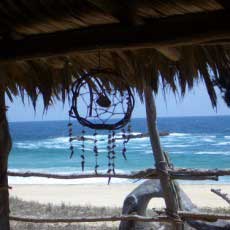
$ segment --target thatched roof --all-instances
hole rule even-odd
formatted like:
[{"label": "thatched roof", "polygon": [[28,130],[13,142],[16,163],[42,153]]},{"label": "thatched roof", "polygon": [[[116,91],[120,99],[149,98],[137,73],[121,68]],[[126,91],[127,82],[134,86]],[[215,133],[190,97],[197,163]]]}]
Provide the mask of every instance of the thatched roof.
[{"label": "thatched roof", "polygon": [[0,37],[1,87],[7,92],[9,96],[27,93],[35,104],[38,94],[43,94],[45,107],[50,104],[52,97],[56,97],[64,100],[72,80],[72,76],[77,77],[82,73],[98,66],[100,49],[101,67],[114,69],[122,75],[141,95],[145,84],[150,84],[156,93],[160,82],[163,87],[169,86],[174,92],[179,91],[183,96],[187,89],[192,88],[196,81],[201,80],[205,82],[212,104],[216,106],[216,95],[214,87],[217,86],[222,90],[225,101],[230,105],[230,53],[229,49],[230,33],[229,21],[230,15],[228,10],[229,4],[227,0],[194,0],[190,1],[184,0],[133,0],[28,0],[2,0],[0,4]]}]

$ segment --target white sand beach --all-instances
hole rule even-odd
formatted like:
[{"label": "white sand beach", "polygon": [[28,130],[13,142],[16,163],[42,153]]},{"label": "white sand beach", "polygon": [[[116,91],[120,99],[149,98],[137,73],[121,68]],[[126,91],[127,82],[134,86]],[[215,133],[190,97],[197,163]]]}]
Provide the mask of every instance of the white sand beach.
[{"label": "white sand beach", "polygon": [[[75,185],[22,185],[16,184],[18,185],[11,185],[10,196],[13,197],[17,197],[26,201],[36,201],[42,203],[48,203],[59,204],[63,203],[73,205],[85,205],[112,207],[121,207],[124,199],[138,184],[112,184],[108,185],[104,184],[87,184],[83,185],[79,184]],[[213,208],[218,207],[229,207],[229,204],[219,197],[210,191],[211,188],[217,188],[222,189],[223,192],[230,194],[230,184],[214,185],[210,185],[206,184],[202,185],[191,184],[193,185],[186,184],[180,185],[198,207],[209,207]],[[153,199],[150,203],[149,208],[157,208],[164,207],[164,203],[163,199]]]}]

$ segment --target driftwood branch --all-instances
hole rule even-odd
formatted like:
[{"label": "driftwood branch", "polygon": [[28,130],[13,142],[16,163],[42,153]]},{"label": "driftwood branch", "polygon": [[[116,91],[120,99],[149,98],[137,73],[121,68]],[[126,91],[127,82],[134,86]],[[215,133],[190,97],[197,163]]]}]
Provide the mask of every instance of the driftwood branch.
[{"label": "driftwood branch", "polygon": [[52,174],[48,173],[30,172],[16,172],[8,171],[8,176],[27,177],[40,177],[44,178],[63,179],[77,179],[96,178],[105,178],[109,177],[113,178],[132,179],[145,179],[156,178],[158,177],[155,169],[146,169],[146,170],[129,173],[118,173],[114,174],[102,173],[96,173],[98,174],[93,173],[75,174]]},{"label": "driftwood branch", "polygon": [[[27,177],[40,177],[44,178],[63,179],[75,179],[98,178],[106,178],[110,177],[112,178],[135,179],[154,179],[158,178],[158,174],[156,170],[154,169],[145,169],[147,170],[143,170],[129,173],[119,173],[113,174],[101,173],[95,174],[95,173],[73,174],[67,174],[69,175],[61,174],[40,173],[38,172],[16,172],[8,171],[8,176]],[[230,174],[230,170],[216,170],[218,169],[211,170],[189,169],[179,168],[175,168],[173,169],[169,169],[169,174],[172,179],[187,180],[218,180],[219,175],[220,176],[229,176]]]},{"label": "driftwood branch", "polygon": [[229,176],[230,174],[230,170],[228,169],[200,169],[182,168],[175,168],[173,169],[169,169],[169,172],[171,176],[178,175],[176,176],[182,175],[199,176]]},{"label": "driftwood branch", "polygon": [[228,194],[226,193],[221,192],[221,189],[211,189],[211,193],[212,192],[219,196],[223,199],[229,204],[230,204],[230,198]]},{"label": "driftwood branch", "polygon": [[[111,216],[93,217],[89,217],[67,218],[69,219],[62,218],[52,219],[44,218],[46,219],[37,218],[10,216],[10,220],[13,221],[27,222],[36,223],[51,223],[49,224],[56,223],[74,223],[95,222],[120,221],[127,221],[134,220],[132,221],[151,222],[169,222],[176,221],[172,218],[170,218],[166,216],[164,211],[156,211],[160,214],[153,217],[149,217],[137,215],[131,215]],[[210,222],[214,222],[218,220],[219,219],[226,220],[230,220],[230,215],[226,214],[212,214],[200,212],[196,212],[178,211],[178,215],[180,216],[182,220],[201,220]]]},{"label": "driftwood branch", "polygon": [[11,216],[10,219],[12,221],[28,222],[35,223],[51,223],[49,224],[56,223],[75,223],[94,222],[98,222],[117,221],[130,221],[130,220],[146,222],[169,222],[173,221],[166,216],[152,217],[141,216],[137,215],[122,215],[120,216],[113,216],[93,217],[86,217],[70,218],[66,219],[62,218],[58,219],[43,219],[37,218],[21,217]]},{"label": "driftwood branch", "polygon": [[[19,177],[25,177],[23,178],[30,177],[50,178],[55,179],[77,179],[98,178],[109,178],[109,177],[113,178],[130,179],[157,179],[158,177],[156,170],[152,169],[146,169],[148,170],[139,171],[131,173],[119,173],[115,174],[99,173],[95,174],[95,173],[75,174],[52,174],[48,173],[30,172],[16,172],[8,171],[8,176]],[[187,180],[218,180],[218,178],[214,176],[196,176],[182,175],[176,176],[177,175],[173,176],[174,179]]]},{"label": "driftwood branch", "polygon": [[[211,230],[230,229],[230,222],[222,219],[218,220],[212,215],[206,215],[206,213],[199,212],[199,209],[192,202],[183,190],[179,187],[177,183],[175,183],[175,188],[176,186],[177,193],[180,198],[180,210],[178,210],[178,216],[191,227],[198,230],[202,229],[203,230]],[[147,180],[141,184],[130,193],[125,199],[123,204],[122,213],[124,215],[133,214],[137,214],[142,216],[146,216],[146,211],[150,200],[154,198],[163,198],[163,193],[161,185],[159,179],[155,180]],[[121,221],[119,226],[119,230],[136,229],[149,229],[151,228],[148,223],[143,223],[132,221]],[[154,213],[161,215],[166,215],[166,209],[153,209]],[[202,218],[206,219],[202,221],[196,218]]]},{"label": "driftwood branch", "polygon": [[[203,221],[214,222],[218,220],[230,220],[230,215],[228,214],[216,214],[212,213],[198,212],[180,211],[178,211],[178,215],[180,216],[182,220],[201,220]],[[157,211],[157,212],[161,217],[161,215],[165,216],[165,211]]]}]

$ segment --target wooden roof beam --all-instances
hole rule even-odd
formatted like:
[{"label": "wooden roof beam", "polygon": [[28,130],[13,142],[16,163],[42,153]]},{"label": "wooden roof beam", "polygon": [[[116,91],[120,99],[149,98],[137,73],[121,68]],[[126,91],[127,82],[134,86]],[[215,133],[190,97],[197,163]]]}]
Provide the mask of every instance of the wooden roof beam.
[{"label": "wooden roof beam", "polygon": [[153,48],[172,47],[199,44],[212,41],[213,40],[217,41],[220,39],[230,39],[230,27],[229,23],[230,19],[230,12],[222,10],[214,12],[193,14],[181,16],[176,16],[158,19],[149,20],[145,24],[137,25],[130,25],[116,24],[104,25],[74,30],[65,31],[48,34],[35,35],[19,40],[0,40],[0,62],[12,61],[55,56],[71,54],[75,52],[84,52],[95,51],[98,49],[105,50],[128,49]]},{"label": "wooden roof beam", "polygon": [[[117,0],[115,1],[111,1],[109,5],[113,10],[111,11],[112,15],[118,19],[122,24],[133,25],[142,25],[145,23],[143,19],[144,18],[139,17],[137,13],[138,9],[139,4],[140,6],[140,1],[134,0],[126,0],[128,1],[121,0]],[[173,61],[177,61],[180,59],[180,55],[179,51],[175,48],[171,47],[160,47],[155,49],[167,58]],[[99,3],[103,6],[107,6],[108,1],[106,0],[100,0]],[[97,1],[95,2],[94,0],[94,4],[98,3]],[[106,10],[108,10],[107,7]]]},{"label": "wooden roof beam", "polygon": [[90,2],[106,12],[108,12],[113,15],[113,17],[117,18],[122,24],[133,25],[139,24],[140,20],[141,22],[142,20],[140,16],[138,16],[137,11],[139,6],[143,5],[143,1],[137,0],[109,0],[111,1],[105,0],[87,0],[90,1]]}]

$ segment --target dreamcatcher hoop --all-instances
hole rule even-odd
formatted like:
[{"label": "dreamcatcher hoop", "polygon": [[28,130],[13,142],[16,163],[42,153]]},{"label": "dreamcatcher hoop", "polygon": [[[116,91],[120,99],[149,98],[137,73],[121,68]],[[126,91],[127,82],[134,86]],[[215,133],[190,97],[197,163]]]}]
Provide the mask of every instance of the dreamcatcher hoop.
[{"label": "dreamcatcher hoop", "polygon": [[[81,125],[97,130],[116,130],[121,128],[127,125],[130,120],[134,106],[134,97],[132,91],[125,80],[114,71],[110,69],[104,69],[98,68],[84,74],[78,79],[74,82],[71,89],[73,94],[72,101],[72,105],[69,114],[69,116],[77,119]],[[88,90],[89,96],[89,103],[87,106],[87,116],[84,117],[79,113],[78,108],[79,97],[81,96],[81,92],[82,88]],[[118,105],[122,108],[123,112],[119,114],[124,116],[117,121],[113,123],[107,123],[115,113],[116,114],[115,110]],[[100,118],[100,114],[104,114],[107,112],[111,113],[110,118],[104,120]],[[116,94],[119,94],[120,98],[117,103],[112,103],[115,97],[118,98]],[[118,82],[115,86],[109,83],[110,81]],[[105,111],[99,114],[97,110]],[[112,112],[108,110],[113,106]],[[93,117],[93,112],[97,113]],[[99,118],[94,120],[89,118]]]}]

